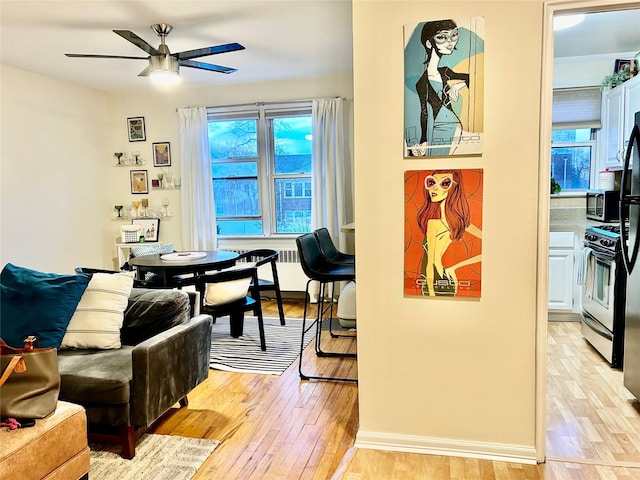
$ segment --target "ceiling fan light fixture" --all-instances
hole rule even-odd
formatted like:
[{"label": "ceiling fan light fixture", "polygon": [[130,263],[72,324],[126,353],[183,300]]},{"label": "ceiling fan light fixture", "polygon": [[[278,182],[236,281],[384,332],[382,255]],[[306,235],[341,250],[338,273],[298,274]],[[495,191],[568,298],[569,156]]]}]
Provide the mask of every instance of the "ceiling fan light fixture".
[{"label": "ceiling fan light fixture", "polygon": [[164,55],[160,56],[150,56],[150,66],[149,75],[154,82],[163,84],[174,83],[179,80],[179,67],[178,60],[174,57],[170,55]]}]

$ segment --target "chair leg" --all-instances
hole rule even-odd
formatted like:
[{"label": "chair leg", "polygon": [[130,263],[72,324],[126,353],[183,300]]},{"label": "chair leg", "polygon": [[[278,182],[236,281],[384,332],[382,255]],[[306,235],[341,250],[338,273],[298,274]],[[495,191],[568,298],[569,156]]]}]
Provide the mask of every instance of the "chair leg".
[{"label": "chair leg", "polygon": [[[316,330],[315,334],[316,352],[317,356],[343,356],[355,357],[355,354],[347,354],[335,355],[327,354],[320,350],[319,340],[322,329],[322,310],[324,307],[322,299],[325,287],[321,282],[320,287],[318,303],[318,314],[308,327],[306,326],[307,314],[307,307],[310,300],[309,293],[309,286],[312,281],[311,279],[306,283],[305,296],[305,302],[303,310],[301,342],[299,360],[299,375],[302,380],[313,380],[336,381],[359,383],[357,378],[333,377],[313,376],[305,374],[302,369],[304,347],[305,349],[304,341],[305,335],[315,324]],[[317,352],[319,351],[326,354],[321,355]]]},{"label": "chair leg", "polygon": [[[321,283],[320,288],[318,304],[318,322],[316,332],[316,355],[322,357],[358,358],[356,353],[347,353],[328,351],[323,350],[321,345],[324,319],[329,321],[329,333],[331,337],[351,338],[355,338],[355,335],[341,335],[333,334],[332,330],[332,326],[334,307],[334,294],[335,282],[330,284],[330,290],[328,283]],[[325,318],[325,312],[328,312],[328,318]],[[327,299],[325,304],[325,296]]]},{"label": "chair leg", "polygon": [[232,337],[237,338],[243,335],[244,316],[244,312],[235,312],[230,315],[230,333]]},{"label": "chair leg", "polygon": [[189,403],[187,395],[186,395],[179,400],[179,405],[182,407],[187,407]]},{"label": "chair leg", "polygon": [[120,427],[120,436],[122,447],[122,451],[121,456],[126,459],[132,459],[135,455],[135,428],[132,426],[127,426],[125,427]]},{"label": "chair leg", "polygon": [[279,287],[280,286],[276,286],[275,292],[276,294],[276,298],[278,309],[280,320],[281,325],[286,325],[282,299],[281,293]]},{"label": "chair leg", "polygon": [[258,316],[257,314],[258,321],[260,340],[261,349],[262,351],[266,351],[266,344],[264,326],[263,317],[261,307],[259,307],[258,310]]},{"label": "chair leg", "polygon": [[280,320],[281,325],[285,325],[285,316],[283,306],[281,293],[277,269],[275,261],[271,261],[272,270],[273,282],[279,314]]}]

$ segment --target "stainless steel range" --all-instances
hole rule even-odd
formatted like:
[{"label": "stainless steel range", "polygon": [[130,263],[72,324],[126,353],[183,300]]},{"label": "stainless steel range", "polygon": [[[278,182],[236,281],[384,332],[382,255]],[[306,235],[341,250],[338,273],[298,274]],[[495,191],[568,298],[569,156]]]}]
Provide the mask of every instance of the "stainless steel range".
[{"label": "stainless steel range", "polygon": [[626,285],[626,272],[621,255],[620,226],[611,224],[586,227],[584,238],[584,269],[582,307],[582,336],[615,368],[623,367]]}]

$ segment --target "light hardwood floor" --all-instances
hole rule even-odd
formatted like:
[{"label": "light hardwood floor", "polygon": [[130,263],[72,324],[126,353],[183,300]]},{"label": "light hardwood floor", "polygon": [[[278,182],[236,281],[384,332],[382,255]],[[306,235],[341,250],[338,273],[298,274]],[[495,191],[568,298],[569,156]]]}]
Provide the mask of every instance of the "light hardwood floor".
[{"label": "light hardwood floor", "polygon": [[[358,449],[353,448],[358,418],[357,385],[348,383],[300,381],[296,362],[281,376],[245,374],[211,371],[208,380],[192,391],[188,408],[173,409],[154,425],[151,432],[221,440],[221,444],[199,470],[193,479],[230,480],[280,479],[373,480],[523,479],[540,480],[581,479],[625,480],[640,479],[640,407],[622,386],[622,372],[611,369],[580,336],[578,323],[571,322],[551,322],[549,326],[548,371],[548,461],[538,466],[451,457]],[[312,351],[305,354],[305,369],[350,375],[356,375],[356,361],[342,359],[316,358]],[[289,301],[285,307],[287,318],[301,317],[301,302]],[[263,302],[266,316],[277,316],[275,305],[269,301]],[[334,340],[345,348],[356,347],[351,340]]]}]

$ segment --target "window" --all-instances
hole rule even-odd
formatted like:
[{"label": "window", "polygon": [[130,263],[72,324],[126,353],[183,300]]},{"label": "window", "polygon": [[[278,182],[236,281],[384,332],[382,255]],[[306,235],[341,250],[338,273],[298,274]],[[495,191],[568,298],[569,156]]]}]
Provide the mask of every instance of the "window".
[{"label": "window", "polygon": [[577,129],[553,130],[552,135],[551,162],[551,175],[564,191],[569,190],[587,190],[590,185],[592,163],[595,159],[595,130],[587,128]]},{"label": "window", "polygon": [[212,179],[216,209],[218,235],[237,236],[241,235],[260,236],[307,233],[311,231],[312,172],[311,161],[311,102],[304,103],[220,108],[209,108],[208,118]]},{"label": "window", "polygon": [[553,93],[553,123],[551,157],[551,177],[559,184],[563,191],[572,191],[587,190],[590,186],[593,172],[597,171],[596,160],[596,134],[600,126],[601,91],[599,87],[583,87],[575,88],[556,89]]}]

